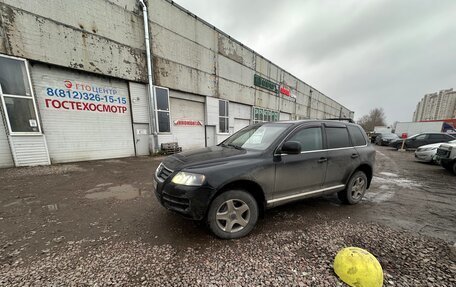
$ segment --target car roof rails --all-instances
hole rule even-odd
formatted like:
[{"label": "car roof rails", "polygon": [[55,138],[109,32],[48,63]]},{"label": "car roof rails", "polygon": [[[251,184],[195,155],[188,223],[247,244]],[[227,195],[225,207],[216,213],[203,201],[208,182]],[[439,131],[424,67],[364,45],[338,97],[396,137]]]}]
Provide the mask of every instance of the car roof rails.
[{"label": "car roof rails", "polygon": [[356,123],[352,120],[354,119],[348,118],[328,118],[325,120],[333,120],[342,121],[346,121],[350,123]]}]

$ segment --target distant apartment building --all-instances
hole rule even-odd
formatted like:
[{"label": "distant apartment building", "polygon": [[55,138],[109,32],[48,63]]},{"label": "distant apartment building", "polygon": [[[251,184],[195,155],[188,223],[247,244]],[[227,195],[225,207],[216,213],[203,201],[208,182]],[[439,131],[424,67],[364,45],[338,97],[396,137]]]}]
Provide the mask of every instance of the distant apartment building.
[{"label": "distant apartment building", "polygon": [[443,119],[456,118],[456,91],[453,91],[453,89],[449,89],[445,90],[441,90],[441,91],[425,95],[417,105],[416,109],[413,115],[413,121],[436,120]]}]

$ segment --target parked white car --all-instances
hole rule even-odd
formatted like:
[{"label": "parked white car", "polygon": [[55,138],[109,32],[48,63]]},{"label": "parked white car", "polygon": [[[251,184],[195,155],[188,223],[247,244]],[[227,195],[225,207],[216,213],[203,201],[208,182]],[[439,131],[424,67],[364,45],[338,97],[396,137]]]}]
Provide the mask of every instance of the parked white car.
[{"label": "parked white car", "polygon": [[[433,143],[435,144],[430,144],[422,146],[419,147],[415,152],[415,159],[419,161],[426,162],[434,162],[436,158],[437,149],[439,148],[442,143]],[[453,144],[456,143],[456,140],[455,140],[448,142]]]}]

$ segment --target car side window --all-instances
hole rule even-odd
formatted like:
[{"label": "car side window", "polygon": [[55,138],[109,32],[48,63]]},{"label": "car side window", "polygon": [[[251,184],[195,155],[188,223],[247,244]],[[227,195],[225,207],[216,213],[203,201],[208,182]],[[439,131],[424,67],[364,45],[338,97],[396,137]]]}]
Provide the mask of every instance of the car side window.
[{"label": "car side window", "polygon": [[417,140],[424,140],[425,139],[427,135],[425,134],[421,135],[420,135],[415,138]]},{"label": "car side window", "polygon": [[[366,145],[366,142],[365,137],[364,137],[362,132],[359,127],[353,126],[348,126],[348,129],[354,146],[361,146]],[[382,135],[381,138],[382,138],[386,135]]]},{"label": "car side window", "polygon": [[301,151],[306,151],[321,150],[323,149],[322,140],[322,132],[320,127],[313,127],[311,128],[305,128],[300,130],[293,135],[288,141],[295,141],[300,143],[301,145]]},{"label": "car side window", "polygon": [[328,149],[338,148],[351,147],[351,145],[348,132],[346,128],[338,127],[325,127],[327,139]]}]

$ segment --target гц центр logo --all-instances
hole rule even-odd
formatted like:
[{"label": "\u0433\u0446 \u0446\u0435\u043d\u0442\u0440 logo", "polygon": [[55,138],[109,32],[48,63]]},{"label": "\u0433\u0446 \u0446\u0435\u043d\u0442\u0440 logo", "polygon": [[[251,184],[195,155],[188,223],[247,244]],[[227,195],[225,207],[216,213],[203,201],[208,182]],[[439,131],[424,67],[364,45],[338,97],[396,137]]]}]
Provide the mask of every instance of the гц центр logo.
[{"label": "\u0433\u0446 \u0446\u0435\u043d\u0442\u0440 logo", "polygon": [[72,82],[68,80],[64,80],[64,84],[66,88],[71,89],[73,85]]}]

